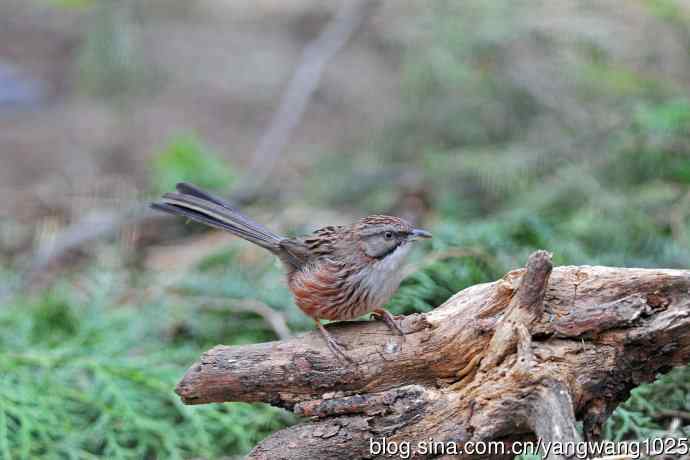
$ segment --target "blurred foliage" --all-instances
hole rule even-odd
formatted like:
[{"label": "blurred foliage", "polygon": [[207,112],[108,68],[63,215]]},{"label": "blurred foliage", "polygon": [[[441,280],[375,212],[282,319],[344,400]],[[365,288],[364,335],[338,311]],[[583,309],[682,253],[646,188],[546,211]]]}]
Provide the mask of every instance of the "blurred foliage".
[{"label": "blurred foliage", "polygon": [[78,67],[81,87],[90,94],[121,102],[131,95],[141,96],[151,92],[155,89],[154,81],[160,78],[155,62],[152,57],[145,54],[140,31],[141,14],[139,10],[144,6],[139,2],[128,0],[95,0],[88,2],[77,0],[60,0],[63,6],[78,7],[89,7],[90,20],[86,22],[85,39],[79,52]]},{"label": "blurred foliage", "polygon": [[172,140],[168,146],[154,158],[152,166],[152,179],[155,191],[159,193],[167,192],[175,189],[175,184],[184,180],[195,184],[203,188],[214,189],[222,189],[231,186],[234,180],[234,173],[228,164],[222,160],[194,135],[179,136]]},{"label": "blurred foliage", "polygon": [[47,0],[50,4],[55,6],[67,8],[84,8],[92,6],[97,0]]},{"label": "blurred foliage", "polygon": [[[630,398],[626,403],[618,407],[606,425],[604,434],[606,438],[619,440],[658,438],[664,438],[672,436],[687,437],[690,433],[690,426],[679,424],[672,433],[662,422],[670,422],[674,417],[673,413],[690,413],[690,368],[685,367],[673,370],[667,374],[660,376],[657,381],[652,384],[643,385],[632,390]],[[687,419],[681,422],[687,423]]]},{"label": "blurred foliage", "polygon": [[[218,319],[217,314],[197,313],[170,298],[136,305],[122,303],[115,307],[112,299],[122,296],[122,279],[94,269],[82,282],[89,286],[86,292],[64,284],[36,298],[19,298],[0,309],[0,330],[12,332],[0,334],[0,459],[111,458],[116,459],[169,458],[216,458],[247,451],[268,433],[290,422],[292,418],[288,413],[262,405],[234,404],[185,407],[173,392],[176,382],[198,355],[199,347],[208,347],[219,342],[238,343],[271,338],[247,327],[233,327]],[[192,315],[199,321],[198,326],[184,323]]]},{"label": "blurred foliage", "polygon": [[[430,310],[466,286],[495,279],[523,264],[531,250],[552,250],[556,263],[687,268],[690,257],[690,92],[661,71],[642,71],[636,62],[620,58],[608,43],[611,38],[590,22],[555,34],[530,18],[535,9],[525,2],[468,0],[431,2],[420,19],[415,43],[404,52],[401,114],[378,139],[361,148],[321,156],[304,179],[305,202],[314,208],[347,209],[355,214],[395,210],[404,189],[428,198],[424,217],[435,236],[411,257],[419,269],[406,279],[388,306],[397,314]],[[0,311],[0,380],[0,457],[25,458],[145,458],[212,458],[246,452],[261,436],[294,420],[282,412],[259,405],[182,406],[171,388],[200,352],[217,343],[234,344],[273,339],[273,333],[257,315],[231,312],[233,299],[256,299],[284,313],[293,331],[308,330],[313,325],[292,303],[278,266],[261,258],[248,263],[233,247],[203,260],[178,280],[158,279],[150,272],[136,272],[131,279],[108,279],[124,275],[98,266],[40,298],[16,298]],[[682,367],[634,390],[629,401],[618,408],[604,429],[607,438],[620,439],[668,435],[668,410],[690,411],[690,370]],[[152,185],[156,192],[170,191],[180,179],[213,189],[230,187],[236,172],[193,135],[174,139],[152,162]],[[85,47],[86,79],[107,93],[128,80],[131,45],[98,37],[114,29],[95,30]],[[689,24],[671,0],[643,1],[651,14],[675,27]],[[203,308],[208,299],[227,299],[228,310]],[[671,434],[688,433],[687,417]]]}]

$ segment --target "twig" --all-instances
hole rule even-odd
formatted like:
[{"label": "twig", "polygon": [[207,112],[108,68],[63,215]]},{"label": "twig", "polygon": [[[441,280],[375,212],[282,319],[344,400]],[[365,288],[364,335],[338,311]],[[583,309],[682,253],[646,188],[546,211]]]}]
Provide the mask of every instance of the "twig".
[{"label": "twig", "polygon": [[51,244],[39,247],[33,259],[29,270],[30,274],[43,270],[47,266],[54,260],[64,254],[79,247],[86,241],[91,241],[104,236],[108,236],[127,223],[138,221],[143,216],[151,216],[151,212],[141,206],[137,206],[120,213],[112,213],[104,212],[96,216],[92,215],[73,223],[58,234]]},{"label": "twig", "polygon": [[671,417],[676,418],[687,421],[690,421],[690,412],[683,411],[677,410],[663,410],[653,415],[656,418],[667,418]]},{"label": "twig", "polygon": [[300,124],[312,95],[318,87],[325,67],[345,45],[370,14],[379,1],[373,0],[343,0],[340,9],[317,37],[304,48],[300,61],[282,97],[278,108],[274,114],[254,153],[252,162],[243,184],[247,191],[261,187],[269,177],[278,158],[288,143],[294,130]]},{"label": "twig", "polygon": [[201,302],[207,304],[205,308],[210,310],[221,311],[252,312],[260,316],[269,324],[276,334],[282,341],[292,337],[284,315],[262,302],[255,299],[216,298],[205,296],[194,296]]},{"label": "twig", "polygon": [[686,218],[690,208],[690,190],[688,190],[676,205],[673,206],[670,211],[670,224],[672,237],[676,242],[684,247],[688,247],[687,229],[685,223]]},{"label": "twig", "polygon": [[26,289],[36,281],[39,275],[67,253],[74,251],[93,241],[100,239],[110,238],[127,225],[136,225],[147,219],[159,217],[146,207],[141,205],[136,205],[122,212],[103,213],[97,217],[89,216],[70,225],[56,235],[49,244],[40,245],[23,274],[21,283],[7,295],[12,295],[17,290]]}]

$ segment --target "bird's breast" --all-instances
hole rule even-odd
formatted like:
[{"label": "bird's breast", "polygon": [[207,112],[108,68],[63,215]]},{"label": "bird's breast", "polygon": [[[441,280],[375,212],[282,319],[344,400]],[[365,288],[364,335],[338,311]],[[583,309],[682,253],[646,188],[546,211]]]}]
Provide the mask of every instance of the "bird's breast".
[{"label": "bird's breast", "polygon": [[327,259],[304,266],[303,268],[288,275],[288,284],[296,303],[305,314],[317,319],[344,320],[356,318],[384,305],[399,286],[401,279],[401,261],[407,251],[405,250],[380,260],[367,263],[358,263],[354,261],[339,263]]}]

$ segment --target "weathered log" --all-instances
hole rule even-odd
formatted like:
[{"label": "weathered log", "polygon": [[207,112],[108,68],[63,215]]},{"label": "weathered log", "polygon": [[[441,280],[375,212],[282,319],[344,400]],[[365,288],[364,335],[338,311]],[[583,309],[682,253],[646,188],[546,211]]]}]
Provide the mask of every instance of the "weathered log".
[{"label": "weathered log", "polygon": [[[552,268],[550,255],[541,250],[531,256],[525,269],[511,271],[500,280],[464,289],[432,312],[404,317],[405,341],[376,321],[329,324],[329,331],[345,344],[355,364],[342,364],[330,352],[316,331],[284,341],[232,347],[218,346],[207,352],[186,374],[176,390],[186,404],[232,401],[260,401],[285,408],[312,419],[269,436],[248,455],[250,459],[374,458],[384,437],[389,446],[408,446],[416,458],[444,458],[439,449],[465,448],[476,442],[499,441],[505,452],[449,454],[449,458],[512,458],[511,445],[538,437],[545,441],[574,442],[582,439],[576,428],[576,420],[584,421],[584,438],[597,439],[601,426],[619,402],[625,400],[632,388],[690,360],[690,272],[678,270],[574,266]],[[431,438],[438,450],[422,452]],[[552,452],[548,459],[569,458]]]}]

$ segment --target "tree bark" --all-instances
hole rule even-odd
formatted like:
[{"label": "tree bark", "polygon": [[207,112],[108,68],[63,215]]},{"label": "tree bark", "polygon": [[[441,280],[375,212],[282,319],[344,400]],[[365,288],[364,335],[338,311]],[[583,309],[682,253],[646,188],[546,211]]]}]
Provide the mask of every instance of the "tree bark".
[{"label": "tree bark", "polygon": [[[676,366],[688,363],[690,356],[690,272],[679,270],[565,266],[552,269],[550,254],[539,250],[531,255],[525,268],[509,272],[499,281],[468,287],[431,312],[406,316],[402,322],[404,341],[379,322],[367,321],[330,324],[327,329],[346,345],[354,364],[345,364],[334,358],[316,331],[283,341],[232,347],[218,346],[205,353],[183,378],[176,390],[186,405],[228,401],[265,402],[310,418],[303,423],[274,433],[258,445],[247,457],[253,459],[375,458],[385,442],[391,448],[408,446],[413,458],[512,458],[516,443],[540,438],[546,442],[572,442],[597,439],[602,425],[618,403],[626,399],[631,389]],[[490,452],[467,452],[465,448],[488,441],[498,441]],[[583,420],[583,437],[576,428],[576,421]],[[547,459],[570,458],[551,452]],[[430,438],[437,450],[431,452]]]}]

